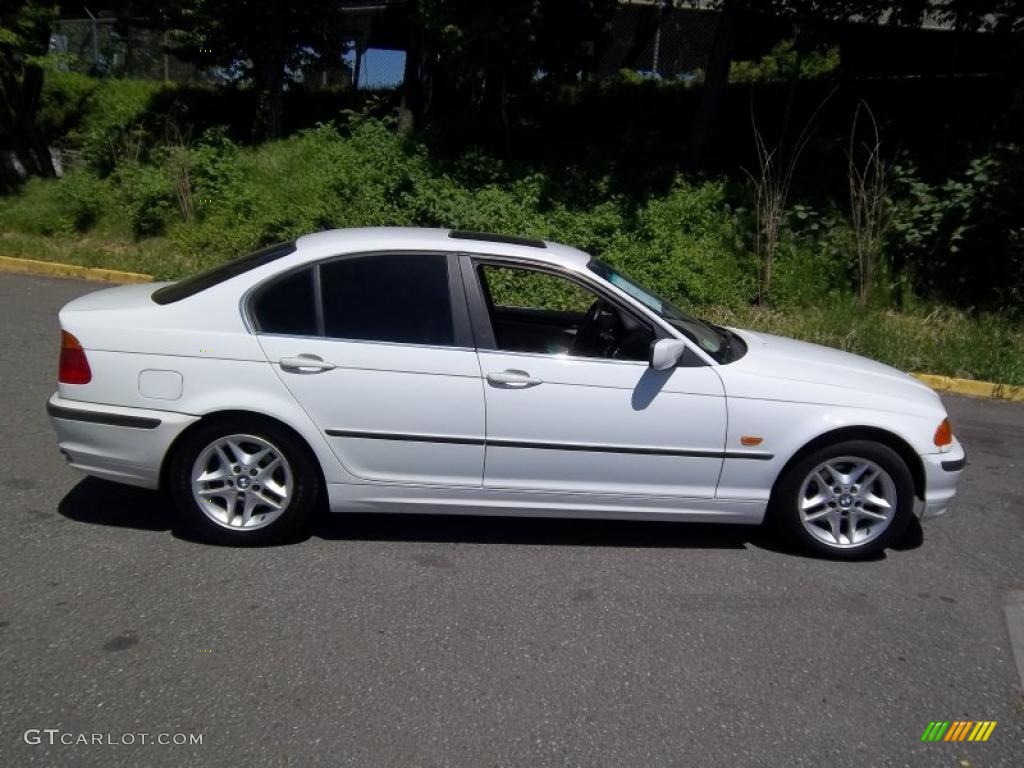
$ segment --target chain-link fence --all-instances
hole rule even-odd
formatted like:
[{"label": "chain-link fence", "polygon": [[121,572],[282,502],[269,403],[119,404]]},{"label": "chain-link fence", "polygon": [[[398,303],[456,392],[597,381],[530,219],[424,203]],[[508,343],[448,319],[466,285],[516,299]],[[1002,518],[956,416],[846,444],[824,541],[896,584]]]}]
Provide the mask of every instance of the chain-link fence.
[{"label": "chain-link fence", "polygon": [[194,79],[200,74],[195,66],[164,52],[161,33],[132,27],[112,17],[98,17],[81,19],[63,19],[57,22],[51,35],[50,46],[51,53],[59,57],[61,66],[74,71],[90,74],[180,81]]},{"label": "chain-link fence", "polygon": [[613,74],[621,70],[630,70],[671,79],[692,77],[705,68],[718,26],[720,15],[716,12],[690,8],[674,8],[671,3],[646,3],[621,5],[612,19],[611,32],[599,64],[600,74]]},{"label": "chain-link fence", "polygon": [[[598,74],[611,77],[623,69],[669,79],[697,79],[705,71],[721,21],[721,13],[693,3],[646,0],[623,0],[614,14],[607,37],[595,42]],[[976,74],[1004,71],[1006,54],[985,34],[966,34],[864,23],[833,24],[826,35],[841,53],[842,65],[847,75],[893,77]],[[165,53],[161,33],[132,26],[129,20],[104,16],[62,20],[57,23],[51,38],[51,51],[63,57],[62,66],[85,73],[178,81],[217,78],[220,71],[203,69]],[[397,0],[367,0],[365,5],[345,7],[354,49],[362,53],[369,49],[400,52],[408,39],[410,22],[405,4]],[[795,36],[792,21],[766,16],[746,16],[734,31],[731,47],[734,60],[758,61],[780,41]],[[352,58],[328,72],[311,71],[299,75],[310,87],[344,84],[351,79],[350,68],[361,69]],[[388,86],[400,81],[400,71],[387,79]],[[396,67],[387,60],[381,66]]]},{"label": "chain-link fence", "polygon": [[[1013,57],[1007,47],[1012,42],[982,32],[964,33],[930,24],[927,28],[865,22],[818,22],[812,32],[822,39],[817,49],[835,48],[847,77],[897,78],[918,77],[971,77],[1004,73]],[[721,21],[721,12],[691,3],[650,0],[623,0],[613,17],[609,37],[602,45],[598,71],[609,76],[623,69],[668,79],[692,79],[705,71]],[[756,9],[737,18],[730,41],[731,54],[734,61],[759,61],[783,40],[794,40],[800,32],[794,19],[756,14]]]}]

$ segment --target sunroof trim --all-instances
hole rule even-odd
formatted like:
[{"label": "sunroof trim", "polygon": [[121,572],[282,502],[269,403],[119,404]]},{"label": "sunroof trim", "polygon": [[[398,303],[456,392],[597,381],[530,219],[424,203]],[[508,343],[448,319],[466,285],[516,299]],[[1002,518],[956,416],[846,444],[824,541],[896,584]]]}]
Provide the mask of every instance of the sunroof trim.
[{"label": "sunroof trim", "polygon": [[542,240],[524,237],[509,235],[463,230],[451,230],[448,235],[451,238],[456,239],[471,240],[518,245],[537,248],[547,248],[546,243]]}]

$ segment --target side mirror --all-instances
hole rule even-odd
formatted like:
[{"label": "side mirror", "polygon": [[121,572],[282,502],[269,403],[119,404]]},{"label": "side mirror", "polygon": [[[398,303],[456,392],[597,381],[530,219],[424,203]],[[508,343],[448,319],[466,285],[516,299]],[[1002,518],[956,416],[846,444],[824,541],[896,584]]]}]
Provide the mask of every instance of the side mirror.
[{"label": "side mirror", "polygon": [[660,339],[651,343],[649,365],[656,370],[667,370],[677,365],[686,348],[685,342],[677,339]]}]

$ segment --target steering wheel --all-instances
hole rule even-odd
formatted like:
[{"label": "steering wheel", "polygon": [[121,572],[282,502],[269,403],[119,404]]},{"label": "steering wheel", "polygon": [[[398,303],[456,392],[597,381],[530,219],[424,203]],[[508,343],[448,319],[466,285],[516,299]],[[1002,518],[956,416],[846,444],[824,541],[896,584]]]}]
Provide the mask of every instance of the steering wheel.
[{"label": "steering wheel", "polygon": [[[588,309],[578,328],[570,350],[570,355],[577,356],[613,358],[618,351],[618,341],[613,329],[617,327],[620,323],[613,309],[604,300],[599,298],[594,301]],[[612,315],[613,327],[603,327],[602,314]]]}]

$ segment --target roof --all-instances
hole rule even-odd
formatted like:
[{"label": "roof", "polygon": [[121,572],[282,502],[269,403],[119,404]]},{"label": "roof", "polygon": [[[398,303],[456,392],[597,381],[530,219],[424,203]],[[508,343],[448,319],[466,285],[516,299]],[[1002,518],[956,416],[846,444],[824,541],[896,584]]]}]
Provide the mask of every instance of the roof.
[{"label": "roof", "polygon": [[452,230],[439,228],[391,227],[371,227],[330,230],[304,236],[295,241],[299,252],[308,254],[313,251],[332,253],[340,254],[364,251],[445,251],[514,257],[579,269],[585,266],[592,258],[589,254],[572,247],[544,240],[544,247],[509,242],[469,239],[466,232],[451,238]]}]

